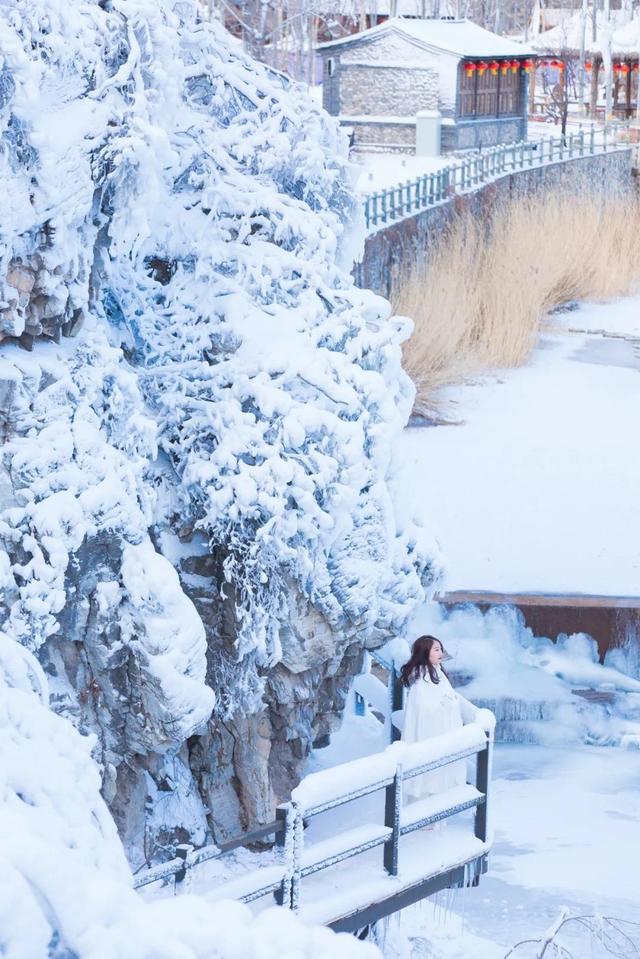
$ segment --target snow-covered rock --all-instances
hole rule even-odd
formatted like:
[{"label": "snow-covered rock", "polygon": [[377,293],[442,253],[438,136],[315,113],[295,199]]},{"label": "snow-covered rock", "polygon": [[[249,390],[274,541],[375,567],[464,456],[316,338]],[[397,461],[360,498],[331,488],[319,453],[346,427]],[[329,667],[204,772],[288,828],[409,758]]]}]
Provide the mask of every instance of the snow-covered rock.
[{"label": "snow-covered rock", "polygon": [[45,676],[34,656],[5,633],[0,633],[0,829],[3,839],[0,860],[0,953],[12,959],[219,959],[268,959],[274,955],[318,959],[377,959],[379,951],[346,935],[336,936],[328,930],[308,928],[287,911],[273,908],[254,920],[248,908],[238,903],[210,903],[189,895],[147,904],[133,889],[131,874],[113,821],[100,794],[100,777],[90,754],[95,737],[82,737],[68,721],[49,710]]},{"label": "snow-covered rock", "polygon": [[271,817],[274,801],[287,795],[313,740],[334,725],[363,649],[401,630],[437,574],[436,552],[422,529],[399,526],[387,485],[394,442],[411,409],[412,387],[399,362],[408,322],[390,316],[388,303],[353,286],[348,270],[362,237],[359,205],[351,191],[345,144],[338,127],[284,77],[245,58],[219,26],[201,23],[193,0],[6,0],[0,6],[0,175],[5,187],[0,193],[0,389],[4,446],[0,476],[0,584],[6,593],[0,624],[9,636],[34,650],[50,680],[52,706],[81,730],[95,732],[104,794],[135,862],[167,856],[175,840],[198,842]]}]

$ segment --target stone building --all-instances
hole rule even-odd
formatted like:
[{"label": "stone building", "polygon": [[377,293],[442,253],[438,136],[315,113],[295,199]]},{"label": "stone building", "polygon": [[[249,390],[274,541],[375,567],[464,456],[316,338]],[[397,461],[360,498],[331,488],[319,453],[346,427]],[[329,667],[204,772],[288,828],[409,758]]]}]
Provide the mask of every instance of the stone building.
[{"label": "stone building", "polygon": [[416,145],[416,115],[425,111],[442,116],[442,150],[447,151],[517,141],[526,137],[527,73],[531,65],[528,48],[512,40],[494,34],[467,20],[393,18],[368,30],[318,46],[323,62],[323,106],[352,129],[355,149],[413,153]]}]

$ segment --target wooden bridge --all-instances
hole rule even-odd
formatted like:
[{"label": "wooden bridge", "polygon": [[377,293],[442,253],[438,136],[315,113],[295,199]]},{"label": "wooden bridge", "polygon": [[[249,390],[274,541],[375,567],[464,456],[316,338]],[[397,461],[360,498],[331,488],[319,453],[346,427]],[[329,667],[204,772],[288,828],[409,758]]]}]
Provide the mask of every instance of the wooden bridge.
[{"label": "wooden bridge", "polygon": [[[161,883],[161,894],[179,893],[189,887],[211,901],[230,898],[250,903],[255,910],[275,903],[299,913],[303,919],[327,925],[337,931],[356,931],[442,889],[476,884],[486,870],[491,841],[488,812],[494,721],[491,712],[472,708],[473,714],[461,729],[417,744],[391,743],[384,751],[311,774],[293,792],[291,801],[279,807],[275,821],[222,845],[201,847],[179,846],[176,858],[135,877],[135,888]],[[474,759],[473,781],[407,805],[403,804],[403,784],[412,778],[455,762]],[[218,873],[224,873],[224,861],[233,850],[271,836],[276,840],[273,848],[252,856],[260,863],[239,873],[230,871],[223,879],[211,880],[200,867],[215,859]],[[436,825],[455,818],[444,829]]]}]

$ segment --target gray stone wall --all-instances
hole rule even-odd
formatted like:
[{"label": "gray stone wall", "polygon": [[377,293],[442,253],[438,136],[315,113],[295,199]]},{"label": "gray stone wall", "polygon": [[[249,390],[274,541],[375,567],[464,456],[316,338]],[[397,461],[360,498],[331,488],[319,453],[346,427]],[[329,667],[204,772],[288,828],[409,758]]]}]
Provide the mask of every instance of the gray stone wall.
[{"label": "gray stone wall", "polygon": [[415,123],[396,124],[373,122],[348,123],[348,126],[354,132],[354,150],[358,151],[415,154],[416,134]]},{"label": "gray stone wall", "polygon": [[368,288],[387,297],[391,296],[401,271],[417,257],[425,257],[437,246],[443,230],[456,217],[469,212],[486,221],[492,217],[501,203],[520,196],[530,196],[542,191],[561,190],[580,196],[595,192],[599,197],[604,193],[613,196],[627,195],[636,187],[632,173],[631,150],[599,156],[579,158],[507,175],[472,193],[452,196],[450,200],[415,216],[406,218],[367,237],[362,261],[354,266],[353,273],[357,284],[363,288]]},{"label": "gray stone wall", "polygon": [[[438,56],[420,49],[403,37],[392,34],[321,51],[323,59],[323,106],[333,115],[413,116],[417,110],[437,108],[439,95]],[[332,76],[328,73],[327,62],[332,61]]]},{"label": "gray stone wall", "polygon": [[506,118],[488,118],[484,120],[457,120],[455,124],[443,124],[442,131],[442,152],[451,152],[456,150],[484,148],[502,143],[511,143],[526,139],[527,131],[527,122],[525,117],[510,117]]},{"label": "gray stone wall", "polygon": [[340,71],[339,113],[343,116],[363,115],[384,116],[414,116],[418,110],[438,108],[438,73],[429,69],[393,67],[383,67],[375,65],[342,64]]}]

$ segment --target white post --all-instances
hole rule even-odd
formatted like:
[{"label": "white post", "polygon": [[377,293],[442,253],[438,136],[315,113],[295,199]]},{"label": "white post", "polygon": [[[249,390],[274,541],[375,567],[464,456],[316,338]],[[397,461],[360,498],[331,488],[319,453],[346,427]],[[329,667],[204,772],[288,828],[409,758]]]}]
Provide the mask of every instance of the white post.
[{"label": "white post", "polygon": [[420,156],[437,157],[441,155],[441,131],[442,117],[438,110],[423,110],[416,113],[416,156]]},{"label": "white post", "polygon": [[582,0],[581,16],[580,23],[580,43],[579,66],[580,75],[579,78],[579,90],[580,116],[583,116],[584,106],[585,82],[585,58],[586,36],[586,26],[588,10],[588,0]]},{"label": "white post", "polygon": [[610,0],[605,0],[604,10],[605,20],[605,24],[601,38],[602,59],[605,70],[605,127],[610,122],[612,113],[612,80],[613,76],[612,61],[612,34],[610,16]]}]

